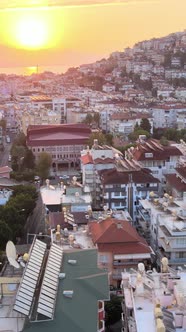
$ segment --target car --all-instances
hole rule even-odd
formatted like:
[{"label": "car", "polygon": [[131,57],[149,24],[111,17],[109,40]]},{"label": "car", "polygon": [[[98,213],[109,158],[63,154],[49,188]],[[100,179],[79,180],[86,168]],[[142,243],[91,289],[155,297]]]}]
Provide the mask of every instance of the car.
[{"label": "car", "polygon": [[67,180],[70,178],[68,175],[63,175],[59,176],[60,179]]}]

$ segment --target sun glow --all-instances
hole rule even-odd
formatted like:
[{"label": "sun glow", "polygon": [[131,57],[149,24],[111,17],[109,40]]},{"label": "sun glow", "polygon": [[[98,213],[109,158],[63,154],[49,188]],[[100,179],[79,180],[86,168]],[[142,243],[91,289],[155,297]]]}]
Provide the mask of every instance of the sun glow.
[{"label": "sun glow", "polygon": [[[2,16],[1,25],[7,28],[3,30],[2,36],[6,44],[20,49],[31,50],[36,50],[41,49],[52,48],[58,46],[61,41],[63,37],[63,26],[59,28],[60,23],[57,16],[52,11],[44,10],[27,10],[23,11],[8,12],[6,18]],[[63,19],[62,15],[59,20]],[[9,23],[7,26],[7,20],[8,19]]]},{"label": "sun glow", "polygon": [[32,49],[45,47],[48,43],[48,27],[45,21],[43,20],[32,17],[27,18],[23,17],[18,23],[16,29],[15,36],[17,40],[18,44],[24,48],[30,48]]}]

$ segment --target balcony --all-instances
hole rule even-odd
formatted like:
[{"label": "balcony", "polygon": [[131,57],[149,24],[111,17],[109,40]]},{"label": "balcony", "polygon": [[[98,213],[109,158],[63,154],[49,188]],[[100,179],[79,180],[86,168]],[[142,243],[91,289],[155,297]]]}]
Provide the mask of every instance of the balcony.
[{"label": "balcony", "polygon": [[138,209],[138,213],[141,218],[145,221],[150,221],[150,216],[148,212],[144,209]]},{"label": "balcony", "polygon": [[169,264],[171,265],[175,264],[173,265],[185,265],[186,263],[186,258],[175,258],[173,259],[169,259]]},{"label": "balcony", "polygon": [[98,331],[100,332],[104,332],[105,328],[105,324],[103,320],[100,320],[99,323]]}]

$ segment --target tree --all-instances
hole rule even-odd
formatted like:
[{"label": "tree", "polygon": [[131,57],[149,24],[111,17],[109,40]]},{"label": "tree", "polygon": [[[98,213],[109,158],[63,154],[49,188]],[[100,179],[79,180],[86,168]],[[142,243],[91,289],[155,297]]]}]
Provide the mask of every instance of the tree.
[{"label": "tree", "polygon": [[96,112],[97,113],[94,113],[93,117],[93,121],[96,123],[98,128],[99,128],[100,122],[100,113]]},{"label": "tree", "polygon": [[115,295],[111,295],[110,301],[106,302],[105,303],[105,309],[106,317],[105,322],[106,326],[109,326],[115,323],[121,319],[122,308],[121,305],[121,298],[120,298]]},{"label": "tree", "polygon": [[13,145],[17,145],[16,146],[18,145],[26,147],[26,137],[24,133],[22,132],[20,132],[14,141]]},{"label": "tree", "polygon": [[52,158],[51,155],[45,152],[41,152],[39,156],[39,158],[36,165],[37,171],[39,176],[43,179],[45,179],[49,177],[49,173],[52,162]]},{"label": "tree", "polygon": [[24,167],[30,169],[34,169],[35,167],[35,157],[32,151],[28,149],[26,149],[24,158],[23,163]]},{"label": "tree", "polygon": [[92,133],[89,138],[87,143],[88,143],[89,146],[93,146],[94,144],[94,140],[97,139],[98,141],[98,143],[99,145],[110,144],[107,140],[108,136],[107,136],[100,132],[95,132],[97,133]]},{"label": "tree", "polygon": [[0,125],[2,128],[5,133],[6,131],[6,120],[5,119],[1,119],[0,121]]},{"label": "tree", "polygon": [[140,128],[150,133],[151,127],[151,125],[148,119],[146,118],[142,118],[141,122],[140,123]]},{"label": "tree", "polygon": [[19,145],[13,144],[11,150],[12,159],[13,163],[15,163],[16,168],[19,172],[20,171],[23,165],[23,161],[26,153],[26,147],[22,146],[24,145]]},{"label": "tree", "polygon": [[0,220],[0,248],[1,250],[5,250],[5,248],[7,241],[12,239],[12,233],[11,229],[8,225],[4,220]]},{"label": "tree", "polygon": [[162,136],[160,139],[160,144],[164,146],[168,146],[169,144],[169,142],[165,136]]},{"label": "tree", "polygon": [[83,122],[90,126],[92,124],[93,120],[92,114],[91,113],[87,113],[86,117]]},{"label": "tree", "polygon": [[35,186],[31,185],[16,185],[18,186],[14,186],[13,191],[12,197],[16,197],[18,195],[22,194],[31,196],[32,199],[37,200],[38,196],[38,194],[36,190]]},{"label": "tree", "polygon": [[142,129],[140,129],[138,130],[133,132],[128,135],[128,139],[133,142],[135,142],[139,137],[139,135],[145,135],[148,139],[150,136],[149,132],[146,131]]}]

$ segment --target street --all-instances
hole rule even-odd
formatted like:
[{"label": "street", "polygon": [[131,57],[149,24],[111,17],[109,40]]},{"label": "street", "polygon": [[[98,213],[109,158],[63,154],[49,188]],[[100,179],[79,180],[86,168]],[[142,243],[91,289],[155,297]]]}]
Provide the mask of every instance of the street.
[{"label": "street", "polygon": [[0,167],[7,166],[11,166],[11,164],[12,163],[8,162],[8,158],[10,153],[11,145],[11,143],[6,143],[5,139],[3,136],[4,140],[4,151],[1,151],[0,154]]}]

